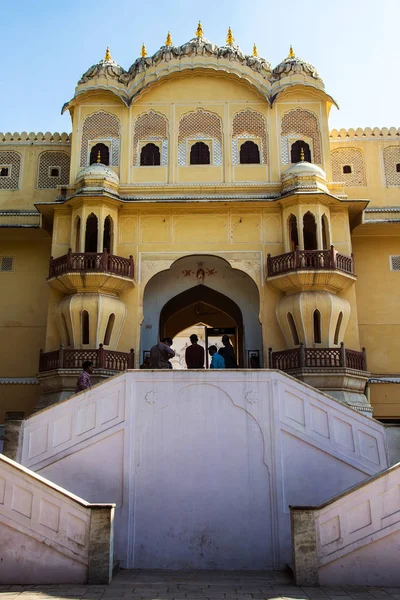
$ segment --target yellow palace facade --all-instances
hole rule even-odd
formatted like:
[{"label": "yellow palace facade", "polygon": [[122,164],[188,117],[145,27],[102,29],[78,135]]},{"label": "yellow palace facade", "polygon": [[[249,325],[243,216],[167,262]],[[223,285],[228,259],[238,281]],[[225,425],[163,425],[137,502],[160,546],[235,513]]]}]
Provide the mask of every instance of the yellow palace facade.
[{"label": "yellow palace facade", "polygon": [[189,328],[204,328],[206,344],[227,332],[235,346],[240,368],[278,368],[377,418],[394,422],[400,418],[400,228],[400,129],[329,130],[328,117],[335,100],[327,93],[317,70],[292,52],[275,69],[256,52],[246,56],[228,31],[226,45],[219,47],[205,38],[200,23],[194,38],[181,46],[174,46],[170,34],[158,52],[148,57],[144,46],[141,55],[126,72],[109,54],[81,76],[72,99],[62,108],[71,114],[72,134],[0,133],[0,424],[9,412],[28,412],[72,395],[82,360],[93,360],[95,383],[127,368],[139,368],[152,345],[165,335],[176,337]]}]

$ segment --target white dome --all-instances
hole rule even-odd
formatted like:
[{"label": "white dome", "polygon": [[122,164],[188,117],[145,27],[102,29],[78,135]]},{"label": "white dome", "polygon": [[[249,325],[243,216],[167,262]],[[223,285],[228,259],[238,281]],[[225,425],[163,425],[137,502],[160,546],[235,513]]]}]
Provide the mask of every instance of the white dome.
[{"label": "white dome", "polygon": [[325,172],[318,166],[312,163],[304,161],[302,161],[293,165],[284,172],[281,177],[282,184],[280,193],[285,194],[296,191],[320,192],[329,193],[327,185],[327,180]]},{"label": "white dome", "polygon": [[119,186],[119,177],[112,169],[105,165],[101,163],[95,163],[81,170],[78,174],[76,180],[78,182],[84,179],[106,179],[115,184]]},{"label": "white dome", "polygon": [[326,173],[318,166],[316,164],[305,161],[302,161],[295,164],[285,171],[283,175],[286,176],[302,176],[300,175],[307,176],[317,176],[326,180]]}]

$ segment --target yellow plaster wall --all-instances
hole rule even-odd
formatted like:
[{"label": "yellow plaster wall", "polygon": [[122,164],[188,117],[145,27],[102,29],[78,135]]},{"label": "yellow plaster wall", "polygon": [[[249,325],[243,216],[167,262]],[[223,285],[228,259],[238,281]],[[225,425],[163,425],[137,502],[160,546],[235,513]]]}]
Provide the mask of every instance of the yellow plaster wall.
[{"label": "yellow plaster wall", "polygon": [[399,419],[400,409],[400,384],[386,384],[370,384],[369,388],[370,390],[370,401],[373,407],[373,416],[377,419]]},{"label": "yellow plaster wall", "polygon": [[[42,232],[28,231],[22,233],[9,231],[3,233],[0,243],[0,255],[15,256],[14,272],[0,272],[0,377],[12,378],[25,377],[31,378],[37,376],[40,348],[44,348],[47,314],[47,306],[49,291],[46,279],[48,272],[48,262],[50,254],[50,239]],[[38,399],[39,385],[17,385],[9,384],[0,386],[1,401],[0,406],[0,423],[4,421],[4,411],[30,410]]]},{"label": "yellow plaster wall", "polygon": [[355,259],[355,267],[358,278],[355,286],[359,323],[360,341],[361,345],[366,347],[368,367],[374,374],[398,374],[400,370],[400,271],[390,271],[389,256],[395,254],[400,254],[400,236],[385,236],[363,235],[363,227],[355,229],[353,240],[353,248]]}]

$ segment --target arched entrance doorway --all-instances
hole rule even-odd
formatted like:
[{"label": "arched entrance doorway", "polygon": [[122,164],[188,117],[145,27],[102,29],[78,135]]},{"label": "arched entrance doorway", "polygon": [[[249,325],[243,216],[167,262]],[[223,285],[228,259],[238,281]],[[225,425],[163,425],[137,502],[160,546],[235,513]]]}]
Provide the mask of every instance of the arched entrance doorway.
[{"label": "arched entrance doorway", "polygon": [[[233,330],[232,338],[236,346],[237,359],[240,367],[256,366],[251,360],[255,355],[262,366],[262,342],[261,325],[259,319],[260,303],[257,285],[247,273],[233,268],[225,259],[212,255],[193,255],[180,258],[173,263],[169,269],[158,273],[149,280],[144,291],[143,302],[143,319],[141,331],[140,363],[153,345],[162,337],[167,336],[178,339],[183,330],[186,343],[191,332],[185,331],[189,328],[204,327],[221,330],[225,328]],[[219,331],[214,339],[220,342],[223,331]]]},{"label": "arched entrance doorway", "polygon": [[[205,346],[209,346],[211,342],[217,345],[224,333],[228,334],[235,349],[239,367],[244,366],[243,338],[243,320],[241,310],[235,302],[225,295],[201,283],[177,295],[165,304],[160,315],[159,338],[170,337],[175,340],[174,348],[178,355],[180,366],[184,367],[182,361],[191,331],[195,326],[197,336],[204,341]],[[174,366],[179,368],[176,360]],[[203,336],[199,333],[203,329]]]}]

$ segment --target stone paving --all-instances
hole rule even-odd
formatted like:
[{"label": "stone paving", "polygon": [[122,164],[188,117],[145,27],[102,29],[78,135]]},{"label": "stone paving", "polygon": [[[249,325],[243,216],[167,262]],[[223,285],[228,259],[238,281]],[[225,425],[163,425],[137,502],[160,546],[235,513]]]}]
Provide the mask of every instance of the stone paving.
[{"label": "stone paving", "polygon": [[185,600],[269,600],[273,599],[336,600],[400,600],[400,579],[398,587],[353,587],[343,586],[295,587],[290,573],[257,571],[184,571],[136,570],[126,571],[122,570],[114,578],[110,586],[92,585],[0,585],[0,600],[128,600]]}]

